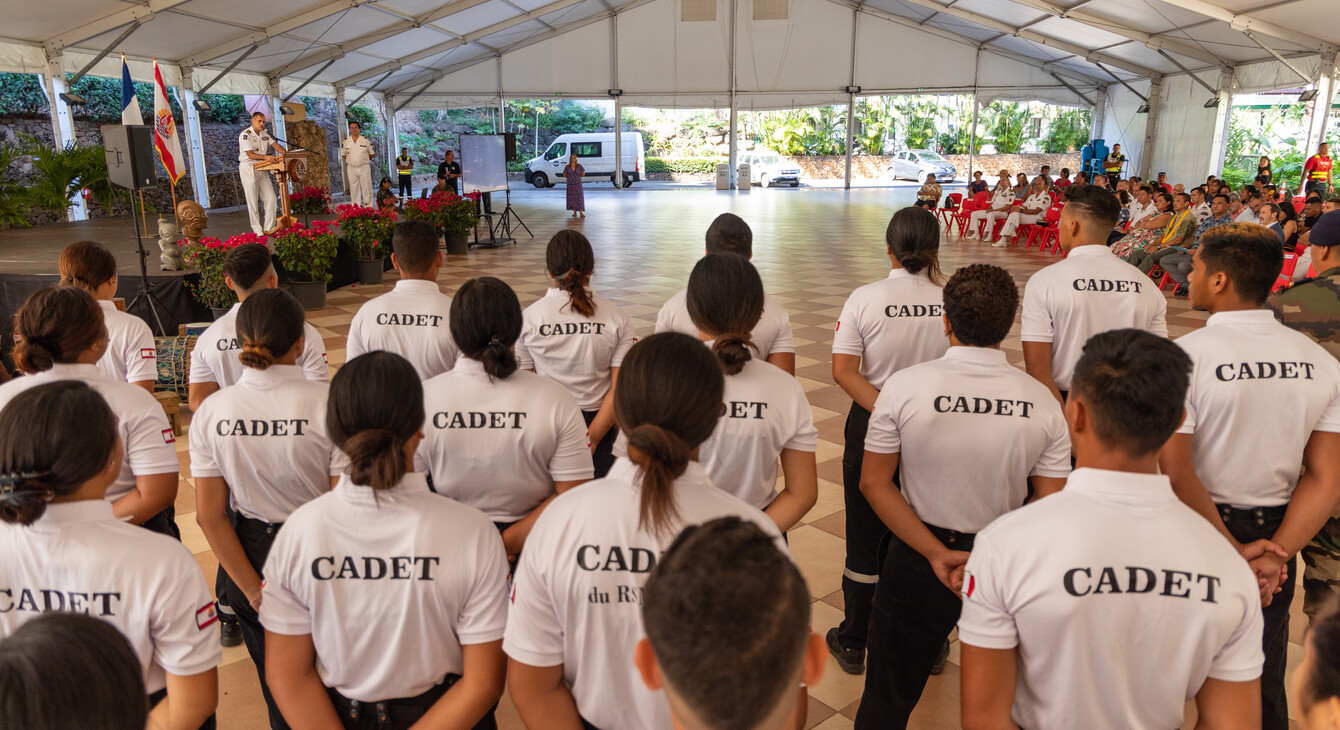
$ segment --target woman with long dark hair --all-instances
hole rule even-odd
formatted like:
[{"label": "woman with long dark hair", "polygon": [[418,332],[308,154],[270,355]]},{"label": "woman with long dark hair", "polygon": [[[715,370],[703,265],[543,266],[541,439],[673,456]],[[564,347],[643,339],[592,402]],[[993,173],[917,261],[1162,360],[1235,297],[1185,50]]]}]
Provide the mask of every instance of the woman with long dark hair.
[{"label": "woman with long dark hair", "polygon": [[266,631],[266,678],[275,700],[289,723],[306,727],[403,730],[412,726],[495,729],[493,710],[502,692],[505,661],[500,646],[507,610],[507,562],[497,530],[481,512],[430,492],[425,477],[411,468],[425,419],[422,386],[412,365],[398,355],[376,350],[341,366],[332,380],[326,412],[326,430],[351,463],[335,489],[297,508],[289,517],[265,561],[260,620]]},{"label": "woman with long dark hair", "polygon": [[14,362],[27,377],[16,378],[0,387],[0,407],[28,388],[60,380],[78,380],[98,391],[118,417],[118,431],[124,445],[125,459],[121,472],[105,493],[117,517],[180,539],[173,508],[180,479],[180,466],[174,446],[174,433],[160,404],[143,389],[123,381],[110,380],[96,367],[107,351],[108,337],[102,309],[88,292],[76,287],[59,287],[35,292],[24,303],[15,319]]},{"label": "woman with long dark hair", "polygon": [[523,315],[516,295],[501,279],[482,277],[465,282],[457,291],[450,312],[450,330],[461,352],[452,370],[424,382],[424,404],[428,415],[416,462],[419,470],[429,472],[433,491],[484,511],[502,532],[509,556],[518,555],[539,513],[553,496],[594,477],[594,467],[585,424],[577,402],[564,386],[520,368],[513,347],[522,331]]},{"label": "woman with long dark hair", "polygon": [[611,301],[591,291],[589,283],[595,267],[595,257],[589,241],[579,232],[563,229],[549,241],[546,253],[546,272],[553,285],[542,298],[523,311],[523,329],[515,348],[519,367],[535,372],[564,386],[577,401],[587,426],[593,456],[596,478],[604,477],[613,463],[612,448],[617,435],[613,413],[613,394],[622,358],[637,340],[628,317]]},{"label": "woman with long dark hair", "polygon": [[510,657],[508,683],[512,699],[527,727],[551,730],[670,730],[672,721],[665,696],[646,689],[630,659],[643,633],[640,608],[642,588],[655,561],[684,526],[732,514],[756,523],[772,536],[780,536],[774,522],[757,509],[712,485],[703,467],[692,459],[693,453],[716,429],[723,401],[724,379],[718,359],[696,339],[679,333],[661,333],[637,343],[624,360],[615,400],[616,419],[628,442],[628,459],[618,459],[608,476],[557,496],[537,521],[516,572],[504,648]]},{"label": "woman with long dark hair", "polygon": [[[112,624],[131,643],[153,708],[148,726],[187,730],[214,726],[212,715],[217,703],[217,667],[221,659],[214,602],[195,559],[181,543],[122,522],[105,496],[121,477],[123,447],[116,416],[104,398],[87,383],[66,379],[39,383],[13,396],[0,411],[0,555],[0,578],[9,608],[0,614],[0,636],[12,636],[20,626],[48,611],[80,612]],[[147,397],[140,388],[122,383],[124,387]],[[87,297],[85,292],[63,289]]]}]

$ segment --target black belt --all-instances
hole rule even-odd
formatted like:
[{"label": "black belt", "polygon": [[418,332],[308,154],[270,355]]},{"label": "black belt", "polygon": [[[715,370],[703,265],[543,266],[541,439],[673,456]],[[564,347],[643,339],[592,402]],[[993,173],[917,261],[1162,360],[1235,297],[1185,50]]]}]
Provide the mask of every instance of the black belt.
[{"label": "black belt", "polygon": [[284,523],[270,523],[265,521],[247,517],[240,513],[235,513],[234,529],[244,529],[254,534],[263,533],[268,536],[273,537],[282,527]]},{"label": "black belt", "polygon": [[416,721],[443,696],[461,677],[455,674],[448,674],[442,682],[416,697],[394,699],[372,702],[362,702],[345,697],[333,688],[326,688],[338,714],[344,719],[356,721],[364,717],[371,717],[378,726],[389,726],[394,721]]},{"label": "black belt", "polygon": [[975,534],[964,533],[935,526],[928,523],[923,523],[934,536],[942,542],[945,546],[956,549],[970,550],[975,539]]},{"label": "black belt", "polygon": [[1282,520],[1287,510],[1288,504],[1268,507],[1238,508],[1223,504],[1216,504],[1222,520],[1226,523],[1236,520],[1243,520],[1254,521],[1258,525],[1264,525],[1266,521]]}]

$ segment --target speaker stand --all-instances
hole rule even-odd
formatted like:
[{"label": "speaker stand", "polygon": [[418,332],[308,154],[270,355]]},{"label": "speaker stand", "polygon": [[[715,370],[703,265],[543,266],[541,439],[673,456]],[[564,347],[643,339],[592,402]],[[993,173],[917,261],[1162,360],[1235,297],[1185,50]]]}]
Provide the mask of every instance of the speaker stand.
[{"label": "speaker stand", "polygon": [[158,328],[157,335],[165,337],[169,336],[163,324],[159,309],[168,310],[150,288],[149,283],[146,262],[149,254],[144,248],[139,216],[135,214],[135,196],[131,194],[131,216],[134,221],[139,259],[140,273],[139,289],[126,308],[128,312],[143,299],[151,312]]}]

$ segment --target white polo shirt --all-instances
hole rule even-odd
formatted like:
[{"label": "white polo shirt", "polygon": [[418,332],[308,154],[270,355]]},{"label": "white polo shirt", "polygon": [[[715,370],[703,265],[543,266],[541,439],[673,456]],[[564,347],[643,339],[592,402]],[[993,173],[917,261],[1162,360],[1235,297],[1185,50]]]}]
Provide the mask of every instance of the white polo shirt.
[{"label": "white polo shirt", "polygon": [[966,645],[1001,651],[1019,647],[1018,675],[1012,716],[1017,725],[1035,730],[1079,728],[1181,728],[1185,703],[1194,698],[1207,678],[1231,682],[1251,681],[1261,676],[1263,623],[1259,595],[1250,568],[1208,522],[1177,499],[1167,477],[1082,468],[1073,472],[1064,490],[1003,516],[978,535],[965,574],[959,636]]},{"label": "white polo shirt", "polygon": [[1201,204],[1191,207],[1197,219],[1197,225],[1204,223],[1204,222],[1213,216],[1209,202],[1202,202]]},{"label": "white polo shirt", "polygon": [[273,137],[264,128],[259,132],[254,131],[249,124],[239,135],[239,162],[243,165],[254,166],[258,161],[251,158],[246,154],[250,151],[260,155],[267,155],[272,153]]},{"label": "white polo shirt", "polygon": [[50,369],[34,375],[20,377],[0,386],[0,410],[20,393],[38,385],[65,380],[84,382],[102,396],[117,419],[125,456],[120,474],[106,492],[107,501],[115,501],[135,489],[137,476],[178,473],[181,467],[176,454],[174,433],[164,412],[157,400],[143,389],[125,382],[109,380],[92,364],[57,364]]},{"label": "white polo shirt", "polygon": [[1309,337],[1278,322],[1269,309],[1215,313],[1209,317],[1205,327],[1176,340],[1192,359],[1193,370],[1186,403],[1186,417],[1178,433],[1192,433],[1197,473],[1215,503],[1243,507],[1266,507],[1287,504],[1298,481],[1304,448],[1313,431],[1340,432],[1340,363]]},{"label": "white polo shirt", "polygon": [[751,358],[738,374],[726,376],[723,400],[723,412],[712,435],[700,445],[699,459],[712,483],[758,509],[764,509],[775,499],[780,455],[784,449],[814,453],[817,447],[817,433],[809,403],[801,385],[785,371],[757,358]]},{"label": "white polo shirt", "polygon": [[1088,339],[1098,333],[1120,328],[1137,328],[1165,338],[1168,333],[1166,319],[1167,301],[1148,277],[1137,268],[1117,258],[1107,246],[1085,245],[1072,249],[1067,257],[1034,273],[1026,284],[1022,312],[1021,341],[1052,343],[1052,376],[1058,388],[1064,392],[1070,389],[1075,366]]},{"label": "white polo shirt", "polygon": [[397,487],[378,492],[344,478],[332,491],[298,508],[280,531],[265,564],[260,620],[267,631],[285,635],[310,635],[316,649],[316,668],[323,684],[360,703],[414,697],[440,683],[446,675],[464,673],[462,646],[501,640],[507,613],[507,560],[501,537],[492,523],[477,510],[430,493],[423,474],[408,473]]},{"label": "white polo shirt", "polygon": [[45,612],[61,611],[84,614],[107,622],[123,633],[140,662],[147,691],[153,693],[166,688],[166,673],[182,676],[196,675],[218,666],[222,659],[213,597],[192,554],[177,540],[118,520],[107,500],[49,503],[43,516],[29,527],[0,523],[0,602],[0,636],[11,636],[21,625]]},{"label": "white polo shirt", "polygon": [[329,385],[305,379],[301,370],[293,365],[275,365],[265,370],[245,368],[239,382],[212,395],[193,416],[190,428],[191,473],[196,477],[223,477],[228,483],[232,509],[246,517],[274,524],[283,523],[301,505],[329,491],[329,477],[341,475],[349,463],[347,457],[331,442],[325,425]]},{"label": "white polo shirt", "polygon": [[[773,353],[795,353],[795,348],[790,321],[784,307],[769,295],[765,294],[763,312],[760,320],[751,333],[752,340],[764,360]],[[655,328],[656,333],[672,331],[698,337],[699,330],[690,317],[687,306],[687,289],[676,292],[659,311]]]},{"label": "white polo shirt", "polygon": [[943,320],[943,289],[924,274],[911,274],[900,268],[891,270],[887,279],[857,288],[845,303],[837,324],[833,340],[833,353],[861,357],[860,374],[879,390],[892,374],[904,368],[943,356],[949,347]]},{"label": "white polo shirt", "polygon": [[1138,222],[1153,215],[1157,212],[1157,208],[1152,199],[1150,203],[1146,205],[1141,203],[1133,197],[1131,202],[1128,206],[1129,214],[1128,222],[1133,225]]},{"label": "white polo shirt", "polygon": [[1070,473],[1070,446],[1067,427],[1059,403],[1042,384],[1008,363],[1004,351],[956,345],[943,358],[903,370],[891,377],[878,397],[869,424],[864,450],[881,454],[900,454],[901,491],[920,519],[933,526],[970,534],[978,532],[999,516],[1019,507],[1027,499],[1028,476],[1064,478]]},{"label": "white polo shirt", "polygon": [[108,348],[97,364],[98,370],[110,379],[130,382],[157,381],[156,346],[152,332],[146,323],[138,317],[118,310],[113,302],[99,300],[108,334]]},{"label": "white polo shirt", "polygon": [[570,294],[558,288],[550,288],[543,297],[525,310],[523,330],[515,346],[515,353],[522,369],[534,369],[536,373],[563,385],[576,400],[583,411],[598,411],[611,386],[611,369],[619,367],[625,355],[637,339],[630,320],[613,302],[597,294],[590,295],[596,308],[590,319],[575,311],[570,304]]},{"label": "white polo shirt", "polygon": [[346,361],[368,352],[382,350],[402,356],[414,366],[421,380],[426,380],[451,369],[460,353],[451,335],[449,325],[451,298],[441,292],[436,282],[430,281],[400,279],[391,291],[364,303],[351,322],[347,338]]},{"label": "white polo shirt", "polygon": [[575,400],[561,385],[521,369],[505,380],[490,379],[480,362],[463,356],[452,370],[424,383],[426,423],[416,457],[416,470],[431,473],[434,491],[485,512],[494,522],[509,523],[521,520],[554,493],[555,482],[587,480],[595,475],[586,426]]},{"label": "white polo shirt", "polygon": [[659,537],[639,528],[640,501],[638,467],[628,460],[618,459],[606,478],[587,483],[558,496],[537,519],[516,570],[503,650],[513,659],[535,667],[564,666],[564,677],[582,717],[597,727],[613,729],[671,730],[670,710],[664,693],[647,690],[631,661],[636,644],[644,635],[641,614],[643,588],[654,563],[684,527],[731,515],[753,522],[771,536],[781,538],[776,525],[760,511],[712,485],[701,465],[693,461],[673,486],[678,519]]},{"label": "white polo shirt", "polygon": [[[237,303],[226,313],[209,326],[199,337],[191,355],[189,375],[189,383],[214,382],[222,388],[236,383],[242,374],[243,366],[238,358],[241,351],[241,344],[237,336],[236,317],[241,304]],[[304,323],[304,347],[298,358],[298,363],[309,380],[329,382],[329,369],[323,340],[318,331],[309,323]]]}]

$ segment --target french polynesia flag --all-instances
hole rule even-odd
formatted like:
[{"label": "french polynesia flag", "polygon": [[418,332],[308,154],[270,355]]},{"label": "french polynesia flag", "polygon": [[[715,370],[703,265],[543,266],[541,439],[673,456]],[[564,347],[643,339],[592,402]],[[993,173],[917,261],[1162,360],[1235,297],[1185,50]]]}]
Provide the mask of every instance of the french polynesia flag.
[{"label": "french polynesia flag", "polygon": [[155,146],[163,166],[174,184],[184,175],[185,169],[183,156],[161,72],[155,58],[154,63],[155,91],[154,96],[154,118],[153,125]]}]

